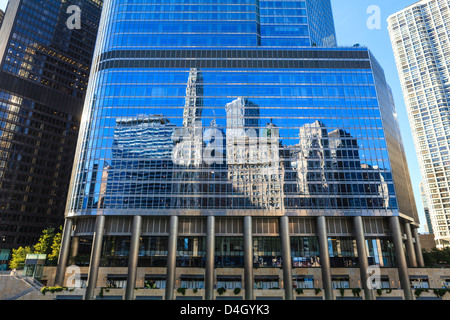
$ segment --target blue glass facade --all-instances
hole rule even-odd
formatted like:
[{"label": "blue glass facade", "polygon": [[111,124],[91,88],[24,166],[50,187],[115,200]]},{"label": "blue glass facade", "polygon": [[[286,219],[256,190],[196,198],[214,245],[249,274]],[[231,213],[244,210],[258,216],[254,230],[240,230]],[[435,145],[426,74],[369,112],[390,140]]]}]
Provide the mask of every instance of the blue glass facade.
[{"label": "blue glass facade", "polygon": [[[288,211],[295,215],[306,214],[306,210],[329,210],[378,215],[396,214],[398,209],[392,170],[370,55],[366,49],[302,49],[302,51],[239,51],[248,56],[244,61],[234,58],[227,58],[230,68],[176,67],[177,63],[186,64],[185,60],[163,60],[156,58],[153,63],[171,63],[174,67],[143,67],[149,60],[144,58],[105,61],[96,74],[92,96],[96,96],[95,101],[91,101],[86,114],[94,119],[84,128],[79,156],[74,177],[75,186],[68,208],[68,214],[89,215],[101,212],[108,214],[166,214],[172,210],[201,209],[227,211],[247,209],[253,211],[269,209]],[[296,57],[296,63],[303,62],[304,66],[288,67],[292,60],[277,57],[257,59],[267,53],[276,55],[287,53]],[[315,61],[303,57],[311,54],[322,54],[328,57],[322,65],[313,66]],[[263,67],[232,67],[240,62],[262,63]],[[229,51],[205,51],[197,53],[211,55]],[[205,58],[205,63],[223,62],[217,58]],[[141,66],[130,68],[125,65],[131,62]],[[343,56],[348,65],[339,67]],[[184,52],[171,51],[176,56]],[[155,54],[144,50],[142,54]]]}]

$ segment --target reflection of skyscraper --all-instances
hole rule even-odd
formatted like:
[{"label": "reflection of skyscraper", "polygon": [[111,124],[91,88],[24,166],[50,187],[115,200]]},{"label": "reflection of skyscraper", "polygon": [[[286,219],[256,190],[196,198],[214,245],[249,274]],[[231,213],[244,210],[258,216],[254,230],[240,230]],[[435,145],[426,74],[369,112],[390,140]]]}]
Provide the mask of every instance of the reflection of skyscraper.
[{"label": "reflection of skyscraper", "polygon": [[[393,181],[387,182],[384,177],[384,169],[363,162],[360,158],[359,148],[357,140],[340,128],[329,132],[323,123],[317,121],[311,124],[306,124],[300,128],[300,143],[293,147],[292,165],[297,171],[299,194],[309,196],[290,199],[288,203],[297,207],[331,207],[355,210],[370,208],[382,209],[389,208],[390,204],[389,186],[393,187]],[[322,197],[327,194],[327,198]]]},{"label": "reflection of skyscraper", "polygon": [[284,171],[282,167],[284,163],[280,158],[280,148],[279,129],[271,122],[267,124],[260,135],[259,123],[260,111],[257,105],[243,98],[239,98],[226,105],[227,118],[226,149],[228,173],[228,179],[235,194],[229,201],[230,207],[239,207],[244,206],[267,209],[272,208],[282,209],[284,205],[283,190]]},{"label": "reflection of skyscraper", "polygon": [[194,169],[202,167],[203,157],[203,128],[201,118],[203,107],[203,88],[201,72],[196,68],[191,68],[189,74],[186,90],[185,103],[183,111],[183,127],[177,129],[174,139],[175,143],[173,155],[177,170],[175,170],[174,178],[175,182],[174,184],[175,202],[174,207],[179,208],[198,208],[201,204],[202,178],[205,174]]},{"label": "reflection of skyscraper", "polygon": [[[175,126],[162,116],[156,115],[152,116],[144,116],[117,118],[112,149],[112,157],[111,164],[106,166],[103,171],[101,188],[105,188],[104,183],[106,182],[106,191],[100,194],[103,199],[103,204],[100,208],[105,210],[126,208],[143,209],[165,209],[171,205],[172,179],[173,168],[172,157],[172,151],[173,147],[172,136]],[[158,167],[158,172],[151,170]],[[107,181],[102,181],[106,177]]]},{"label": "reflection of skyscraper", "polygon": [[201,121],[201,119],[203,108],[203,83],[202,75],[199,69],[195,68],[191,68],[189,75],[188,82],[186,88],[186,93],[184,110],[183,115],[183,126],[187,128],[193,127],[196,121]]}]

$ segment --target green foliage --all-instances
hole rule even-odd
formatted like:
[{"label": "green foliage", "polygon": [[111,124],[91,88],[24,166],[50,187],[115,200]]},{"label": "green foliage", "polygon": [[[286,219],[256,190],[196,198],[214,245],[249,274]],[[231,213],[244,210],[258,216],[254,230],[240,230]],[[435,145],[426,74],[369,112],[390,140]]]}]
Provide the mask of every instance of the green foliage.
[{"label": "green foliage", "polygon": [[376,291],[379,297],[380,296],[383,294],[383,290],[381,289],[377,289]]},{"label": "green foliage", "polygon": [[226,289],[222,287],[220,288],[218,288],[217,291],[219,295],[221,295],[225,293],[226,291]]},{"label": "green foliage", "polygon": [[26,255],[29,254],[33,253],[33,249],[32,248],[27,246],[26,248],[21,247],[12,250],[12,257],[9,264],[10,269],[23,269],[25,263]]},{"label": "green foliage", "polygon": [[198,291],[197,287],[196,289],[195,287],[193,290],[193,293],[197,293]]},{"label": "green foliage", "polygon": [[355,288],[351,290],[353,291],[352,292],[355,297],[360,297],[361,289],[362,288]]},{"label": "green foliage", "polygon": [[341,297],[344,297],[345,293],[345,289],[343,288],[341,288],[339,289]]},{"label": "green foliage", "polygon": [[315,291],[315,295],[317,295],[323,291],[319,288],[316,288]]},{"label": "green foliage", "polygon": [[441,298],[448,292],[450,292],[450,289],[433,289],[433,293],[438,297]]},{"label": "green foliage", "polygon": [[43,254],[50,255],[52,252],[52,248],[53,240],[55,236],[55,229],[51,227],[50,228],[43,230],[41,235],[38,241],[34,246],[34,253],[37,254]]},{"label": "green foliage", "polygon": [[300,295],[304,293],[303,289],[301,288],[296,288],[295,290],[298,295]]},{"label": "green foliage", "polygon": [[177,292],[183,295],[185,295],[186,289],[186,288],[181,287],[177,289]]},{"label": "green foliage", "polygon": [[60,292],[64,290],[66,290],[67,292],[68,288],[66,287],[62,287],[59,286],[55,287],[43,287],[41,290],[41,292],[44,296],[46,292],[50,292],[52,293],[56,292]]},{"label": "green foliage", "polygon": [[241,288],[235,288],[234,290],[234,294],[237,295],[241,292]]},{"label": "green foliage", "polygon": [[436,248],[431,249],[430,251],[424,250],[423,251],[423,255],[425,267],[439,267],[446,266],[450,265],[450,247],[445,248],[441,250]]},{"label": "green foliage", "polygon": [[61,244],[62,232],[62,227],[59,227],[59,232],[56,232],[55,228],[50,227],[42,231],[42,235],[40,237],[38,241],[34,246],[30,247],[20,247],[16,249],[13,249],[12,256],[11,260],[9,264],[10,269],[23,269],[27,253],[28,254],[47,254],[47,260],[50,264],[55,265],[58,259]]},{"label": "green foliage", "polygon": [[48,256],[48,261],[52,264],[56,264],[58,260],[61,245],[62,233],[62,226],[59,227],[59,232],[58,232],[55,234],[54,235],[51,247],[51,252]]},{"label": "green foliage", "polygon": [[428,289],[417,288],[414,293],[417,298],[420,297],[423,292],[429,292]]}]

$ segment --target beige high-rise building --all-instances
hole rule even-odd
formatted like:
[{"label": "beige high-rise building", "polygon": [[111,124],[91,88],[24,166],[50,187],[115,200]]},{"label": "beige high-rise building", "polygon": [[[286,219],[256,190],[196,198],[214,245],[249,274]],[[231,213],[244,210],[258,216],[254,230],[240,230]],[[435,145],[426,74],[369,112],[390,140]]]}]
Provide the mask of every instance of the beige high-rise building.
[{"label": "beige high-rise building", "polygon": [[450,21],[450,0],[422,0],[388,17],[388,26],[411,128],[423,182],[423,191],[428,201],[432,227],[436,242],[438,247],[450,246],[450,157],[449,153],[450,129],[450,114],[449,110],[450,90],[450,37],[448,25]]}]

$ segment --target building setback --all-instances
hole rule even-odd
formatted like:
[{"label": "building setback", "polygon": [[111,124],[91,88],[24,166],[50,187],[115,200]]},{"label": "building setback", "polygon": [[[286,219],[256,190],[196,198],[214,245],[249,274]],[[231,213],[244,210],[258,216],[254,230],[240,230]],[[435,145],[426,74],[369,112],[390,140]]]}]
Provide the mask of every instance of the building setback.
[{"label": "building setback", "polygon": [[450,63],[449,32],[447,26],[450,21],[448,13],[450,9],[450,2],[446,0],[425,0],[419,1],[388,18],[389,31],[398,70],[421,173],[423,191],[428,208],[427,224],[429,216],[433,234],[438,248],[442,248],[450,245],[450,197],[449,193],[450,179],[449,145],[450,139],[450,121],[449,110],[450,88],[449,84],[450,78],[449,67]]},{"label": "building setback", "polygon": [[[0,235],[3,240],[0,244],[0,248],[6,250],[35,244],[43,229],[51,226],[58,227],[64,223],[64,212],[82,110],[101,11],[102,1],[10,0],[7,8],[4,22],[0,32],[0,220]],[[71,15],[66,12],[70,5],[78,5],[81,10],[81,29],[67,29],[66,22]]]},{"label": "building setback", "polygon": [[417,235],[418,219],[391,92],[380,66],[367,48],[337,48],[330,1],[213,1],[181,1],[175,6],[151,0],[130,5],[111,0],[105,2],[93,66],[73,170],[60,257],[55,284],[64,286],[66,263],[87,264],[85,299],[94,299],[98,293],[99,279],[106,271],[108,286],[126,288],[125,299],[134,299],[136,284],[165,289],[164,299],[174,299],[178,288],[201,289],[205,299],[214,299],[214,288],[241,288],[245,299],[261,298],[260,291],[282,287],[285,299],[293,299],[293,288],[323,289],[326,299],[335,299],[334,289],[348,286],[348,275],[339,274],[338,268],[356,268],[366,300],[375,298],[366,284],[368,264],[394,270],[399,280],[389,279],[396,288],[400,282],[406,299],[412,299],[407,267],[424,265]]}]

